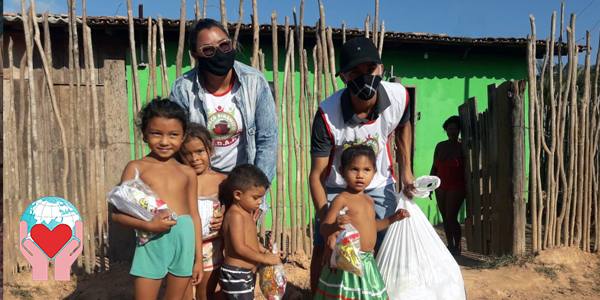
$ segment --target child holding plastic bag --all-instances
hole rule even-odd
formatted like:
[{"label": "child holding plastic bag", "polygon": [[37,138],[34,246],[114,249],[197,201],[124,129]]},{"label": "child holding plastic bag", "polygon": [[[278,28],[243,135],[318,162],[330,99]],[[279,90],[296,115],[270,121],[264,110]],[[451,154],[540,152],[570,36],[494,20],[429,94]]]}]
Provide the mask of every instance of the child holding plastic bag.
[{"label": "child holding plastic bag", "polygon": [[183,162],[193,168],[197,176],[198,192],[198,204],[199,212],[202,223],[202,234],[203,238],[202,245],[203,271],[202,281],[197,287],[195,296],[197,300],[215,299],[216,295],[215,293],[219,279],[219,269],[224,260],[223,251],[223,240],[220,234],[220,228],[223,218],[224,208],[218,199],[218,189],[219,185],[227,176],[224,174],[212,170],[210,161],[213,151],[211,135],[207,128],[201,125],[194,123],[189,123],[186,137],[180,152]]},{"label": "child holding plastic bag", "polygon": [[135,276],[135,299],[156,299],[163,279],[167,278],[165,299],[182,299],[191,278],[192,284],[198,284],[202,278],[202,245],[201,224],[197,204],[197,187],[196,174],[192,168],[178,162],[175,157],[183,142],[187,123],[187,115],[177,104],[168,100],[156,99],[146,105],[140,112],[140,129],[151,152],[141,159],[128,162],[122,175],[121,183],[134,179],[139,171],[139,178],[178,216],[176,221],[171,219],[171,214],[167,211],[157,214],[149,222],[126,214],[120,211],[113,211],[112,216],[113,221],[132,228],[157,234],[145,244],[136,246],[130,274]]},{"label": "child holding plastic bag", "polygon": [[[351,146],[342,153],[341,162],[341,172],[347,184],[346,190],[339,194],[333,201],[322,223],[320,230],[322,235],[327,238],[328,251],[334,251],[335,268],[325,265],[320,276],[315,299],[388,299],[386,288],[375,263],[373,252],[376,241],[376,232],[385,229],[391,224],[409,216],[406,210],[399,210],[394,214],[382,220],[376,220],[373,200],[364,191],[374,176],[376,167],[375,163],[376,159],[373,149],[365,145]],[[344,210],[345,217],[337,217]],[[328,259],[330,255],[326,254],[323,259]]]}]

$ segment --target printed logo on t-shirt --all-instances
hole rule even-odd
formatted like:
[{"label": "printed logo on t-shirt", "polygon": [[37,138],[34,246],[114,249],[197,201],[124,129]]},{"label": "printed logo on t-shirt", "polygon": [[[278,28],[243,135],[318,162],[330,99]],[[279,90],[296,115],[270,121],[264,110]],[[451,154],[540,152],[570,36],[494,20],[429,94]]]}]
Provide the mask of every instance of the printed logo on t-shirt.
[{"label": "printed logo on t-shirt", "polygon": [[215,112],[209,115],[207,122],[208,128],[210,130],[213,141],[213,145],[217,147],[225,147],[230,145],[236,142],[239,138],[240,134],[239,127],[235,119],[235,113],[237,109],[233,108],[229,111],[225,111],[222,106],[217,106]]},{"label": "printed logo on t-shirt", "polygon": [[358,145],[366,145],[372,148],[376,156],[379,152],[379,138],[380,138],[378,134],[374,134],[374,135],[369,134],[366,138],[358,138],[355,140],[345,141],[343,144],[343,149],[345,150],[350,147]]}]

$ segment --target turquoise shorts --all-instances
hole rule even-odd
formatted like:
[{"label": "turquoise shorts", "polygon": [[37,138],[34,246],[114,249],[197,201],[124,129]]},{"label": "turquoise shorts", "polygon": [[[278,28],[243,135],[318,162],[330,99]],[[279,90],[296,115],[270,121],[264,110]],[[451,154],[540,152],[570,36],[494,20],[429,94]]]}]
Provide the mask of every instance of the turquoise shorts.
[{"label": "turquoise shorts", "polygon": [[183,277],[191,277],[195,257],[195,237],[194,226],[190,215],[180,215],[177,219],[177,224],[171,227],[171,229],[155,237],[142,246],[138,245],[136,248],[130,272],[131,275],[151,279],[162,279],[169,273],[176,276]]}]

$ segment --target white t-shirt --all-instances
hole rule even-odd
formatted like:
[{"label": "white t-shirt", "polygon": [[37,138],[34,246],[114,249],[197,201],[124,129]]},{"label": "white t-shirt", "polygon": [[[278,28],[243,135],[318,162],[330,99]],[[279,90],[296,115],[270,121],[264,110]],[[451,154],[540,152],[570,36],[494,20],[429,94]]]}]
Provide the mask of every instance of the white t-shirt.
[{"label": "white t-shirt", "polygon": [[326,186],[344,188],[347,184],[339,171],[342,152],[349,147],[358,144],[365,144],[372,147],[376,155],[377,172],[367,189],[379,188],[396,182],[393,175],[392,159],[389,138],[401,120],[407,105],[408,98],[406,88],[400,84],[382,81],[381,85],[385,90],[390,100],[390,106],[381,112],[377,119],[372,122],[360,125],[349,125],[344,122],[341,104],[341,97],[344,90],[339,91],[329,97],[320,104],[320,111],[325,122],[329,136],[334,145],[330,158],[329,172],[326,181]]},{"label": "white t-shirt", "polygon": [[211,167],[218,171],[229,172],[236,166],[238,161],[245,161],[245,151],[239,151],[238,146],[243,135],[244,127],[241,112],[233,101],[232,89],[228,89],[230,90],[223,94],[216,94],[206,93],[205,98],[204,105],[207,116],[207,127],[211,134],[213,141],[214,153],[211,159]]}]

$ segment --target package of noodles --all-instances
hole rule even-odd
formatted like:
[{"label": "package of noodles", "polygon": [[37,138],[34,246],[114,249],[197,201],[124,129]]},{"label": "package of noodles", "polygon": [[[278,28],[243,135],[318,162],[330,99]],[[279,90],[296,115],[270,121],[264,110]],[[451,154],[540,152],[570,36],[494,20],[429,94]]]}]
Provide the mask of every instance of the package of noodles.
[{"label": "package of noodles", "polygon": [[[259,270],[260,288],[265,298],[269,300],[277,300],[282,299],[285,292],[287,282],[282,264],[277,265],[265,266]],[[273,246],[273,254],[277,254],[277,246],[275,243]]]},{"label": "package of noodles", "polygon": [[[331,267],[353,273],[359,276],[363,276],[363,265],[360,256],[360,235],[357,229],[350,224],[345,224],[344,229],[338,234],[335,247],[333,250],[330,262]],[[344,209],[340,211],[340,215],[345,215],[347,210],[345,207]]]}]

